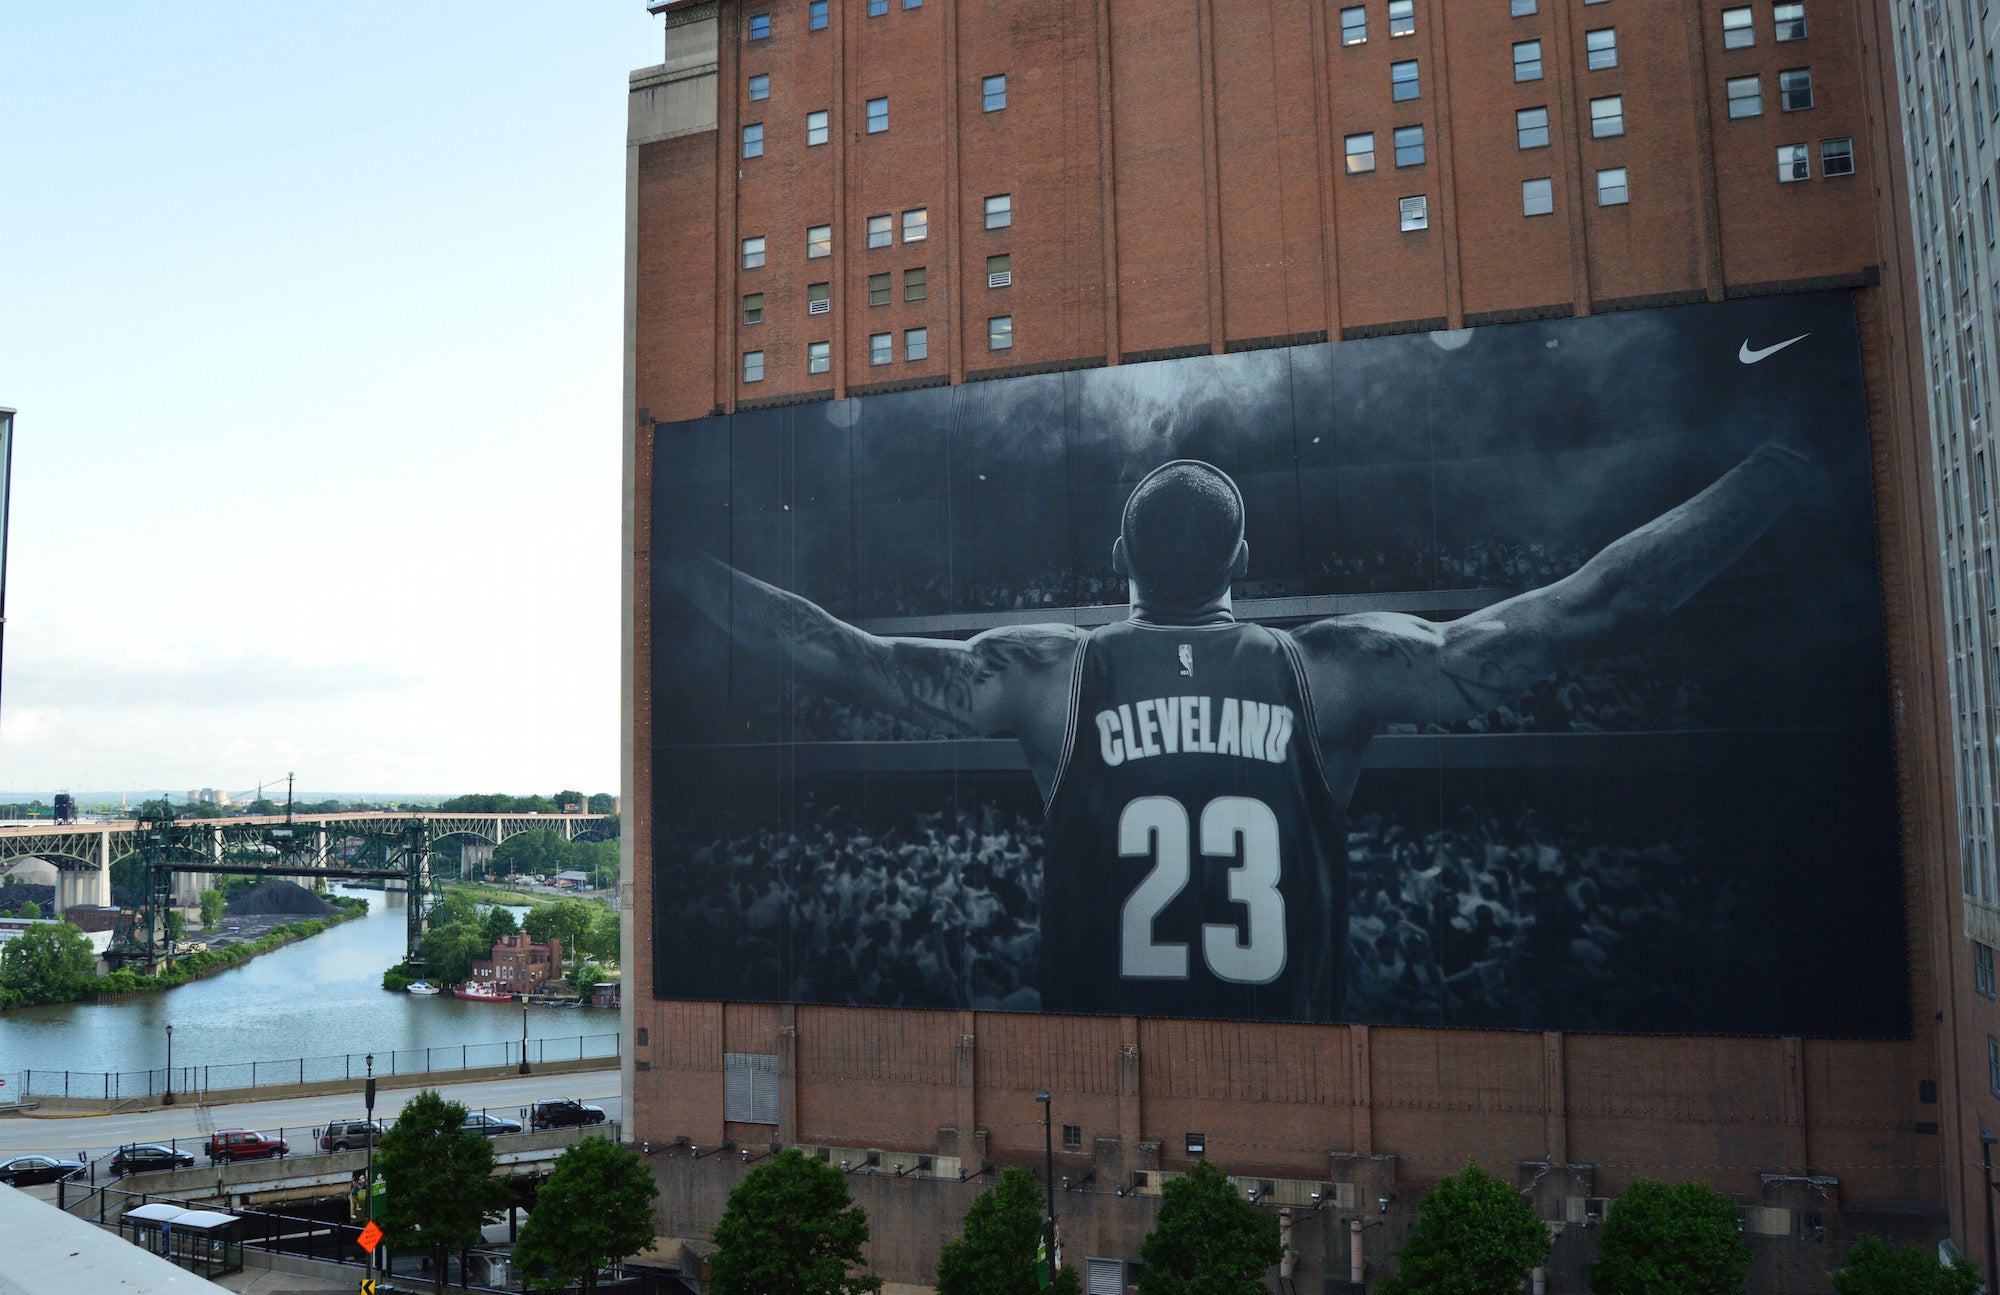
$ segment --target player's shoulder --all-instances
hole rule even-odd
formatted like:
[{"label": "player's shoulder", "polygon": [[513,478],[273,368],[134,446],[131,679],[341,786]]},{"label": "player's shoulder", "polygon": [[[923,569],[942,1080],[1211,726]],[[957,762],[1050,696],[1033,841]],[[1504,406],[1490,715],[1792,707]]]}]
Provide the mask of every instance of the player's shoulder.
[{"label": "player's shoulder", "polygon": [[1001,626],[982,632],[970,641],[970,648],[993,668],[1033,670],[1068,663],[1087,638],[1087,632],[1078,626],[1056,623]]},{"label": "player's shoulder", "polygon": [[1439,647],[1443,640],[1441,626],[1417,616],[1400,612],[1370,611],[1327,618],[1287,631],[1308,659],[1347,660],[1407,656]]}]

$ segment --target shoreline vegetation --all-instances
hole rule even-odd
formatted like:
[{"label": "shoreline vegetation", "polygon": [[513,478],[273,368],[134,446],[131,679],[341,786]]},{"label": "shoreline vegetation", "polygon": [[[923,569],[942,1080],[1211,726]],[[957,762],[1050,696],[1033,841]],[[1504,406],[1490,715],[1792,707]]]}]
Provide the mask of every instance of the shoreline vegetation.
[{"label": "shoreline vegetation", "polygon": [[[54,926],[27,951],[7,950],[8,956],[0,961],[0,1012],[14,1007],[92,1001],[165,991],[243,965],[258,956],[314,936],[338,924],[366,915],[368,901],[349,897],[326,896],[339,911],[330,915],[281,925],[255,941],[177,955],[170,966],[154,976],[124,968],[98,976],[94,970],[95,960],[81,931],[65,922]],[[11,945],[33,940],[44,933],[35,931],[17,938]]]},{"label": "shoreline vegetation", "polygon": [[563,897],[534,894],[479,882],[461,881],[445,881],[440,888],[445,894],[461,896],[481,905],[509,905],[534,907],[558,902]]}]

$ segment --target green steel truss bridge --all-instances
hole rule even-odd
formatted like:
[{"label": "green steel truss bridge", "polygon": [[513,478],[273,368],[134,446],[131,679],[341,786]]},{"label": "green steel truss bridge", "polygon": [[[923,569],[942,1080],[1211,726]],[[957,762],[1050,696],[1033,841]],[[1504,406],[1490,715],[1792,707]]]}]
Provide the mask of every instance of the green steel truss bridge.
[{"label": "green steel truss bridge", "polygon": [[359,813],[180,820],[172,816],[102,823],[0,826],[0,862],[34,856],[57,866],[56,916],[73,905],[110,905],[112,863],[136,855],[145,860],[148,882],[144,903],[124,915],[109,955],[117,960],[152,965],[174,952],[166,938],[164,916],[171,906],[192,904],[214,876],[266,876],[379,882],[408,890],[406,955],[414,963],[438,894],[431,875],[433,855],[453,839],[494,846],[523,831],[552,830],[569,840],[604,839],[604,815],[572,814]]}]

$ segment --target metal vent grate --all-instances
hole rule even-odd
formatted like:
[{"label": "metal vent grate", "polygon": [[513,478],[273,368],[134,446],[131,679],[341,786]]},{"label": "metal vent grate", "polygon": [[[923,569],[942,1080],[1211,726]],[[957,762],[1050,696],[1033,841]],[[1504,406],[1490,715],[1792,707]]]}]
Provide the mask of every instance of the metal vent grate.
[{"label": "metal vent grate", "polygon": [[808,302],[808,315],[821,315],[830,313],[830,299],[821,299]]},{"label": "metal vent grate", "polygon": [[990,272],[988,278],[988,285],[990,289],[1004,288],[1011,285],[1011,270]]},{"label": "metal vent grate", "polygon": [[778,1121],[778,1071],[776,1054],[725,1053],[725,1121],[776,1125]]}]

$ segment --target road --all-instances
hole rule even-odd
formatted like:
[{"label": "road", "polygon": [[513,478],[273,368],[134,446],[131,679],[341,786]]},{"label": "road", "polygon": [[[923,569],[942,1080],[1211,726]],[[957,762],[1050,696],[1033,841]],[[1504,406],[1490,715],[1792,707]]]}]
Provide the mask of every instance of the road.
[{"label": "road", "polygon": [[[208,1133],[220,1128],[250,1128],[285,1138],[297,1155],[315,1150],[311,1129],[333,1118],[360,1118],[364,1115],[359,1081],[352,1093],[211,1105],[185,1104],[153,1111],[80,1116],[0,1118],[0,1159],[32,1151],[72,1159],[82,1150],[94,1161],[107,1157],[121,1145],[136,1142],[174,1143],[198,1157]],[[439,1085],[438,1092],[474,1111],[485,1110],[508,1119],[523,1119],[519,1110],[533,1101],[568,1096],[602,1108],[610,1120],[620,1120],[622,1111],[617,1068],[599,1071]],[[388,1124],[421,1088],[378,1089],[375,1117]]]}]

